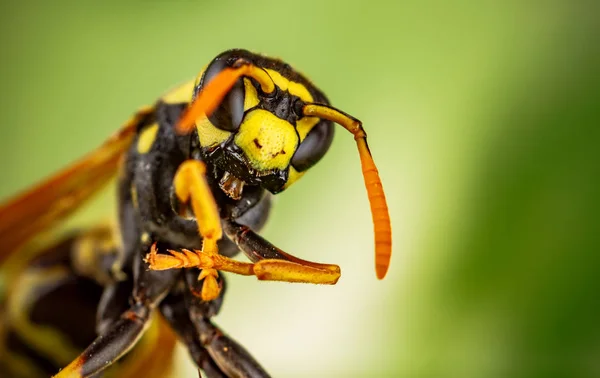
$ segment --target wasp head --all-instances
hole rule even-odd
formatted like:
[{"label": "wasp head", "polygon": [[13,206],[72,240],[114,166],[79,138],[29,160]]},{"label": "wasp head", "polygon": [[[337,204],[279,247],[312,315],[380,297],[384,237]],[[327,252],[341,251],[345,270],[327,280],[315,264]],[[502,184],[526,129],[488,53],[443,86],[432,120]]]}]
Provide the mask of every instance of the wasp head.
[{"label": "wasp head", "polygon": [[331,121],[303,115],[303,106],[308,103],[328,104],[327,98],[306,79],[282,61],[251,53],[244,50],[230,50],[218,56],[201,73],[194,89],[195,98],[205,91],[207,84],[226,69],[245,65],[252,68],[253,72],[238,78],[208,117],[201,117],[196,120],[196,128],[205,159],[225,172],[220,184],[224,191],[234,197],[239,195],[243,185],[258,185],[273,193],[277,193],[287,188],[323,157],[332,142],[334,128]]}]

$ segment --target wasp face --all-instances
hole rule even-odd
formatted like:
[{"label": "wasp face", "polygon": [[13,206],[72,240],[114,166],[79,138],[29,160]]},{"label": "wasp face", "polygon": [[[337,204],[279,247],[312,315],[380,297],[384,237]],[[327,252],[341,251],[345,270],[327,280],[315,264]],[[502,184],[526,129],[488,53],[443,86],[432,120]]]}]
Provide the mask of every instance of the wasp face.
[{"label": "wasp face", "polygon": [[198,94],[209,81],[227,67],[232,67],[241,61],[251,63],[260,70],[261,80],[268,80],[271,91],[267,93],[256,79],[251,77],[241,77],[227,94],[219,106],[210,116],[199,120],[196,125],[199,139],[206,159],[225,172],[221,181],[221,188],[234,198],[239,196],[244,185],[258,185],[274,193],[284,190],[324,156],[332,141],[334,130],[332,122],[315,117],[305,117],[302,113],[303,106],[308,103],[329,104],[324,95],[288,65],[278,60],[267,58],[242,50],[232,50],[222,54],[213,60],[201,74],[194,93]]}]

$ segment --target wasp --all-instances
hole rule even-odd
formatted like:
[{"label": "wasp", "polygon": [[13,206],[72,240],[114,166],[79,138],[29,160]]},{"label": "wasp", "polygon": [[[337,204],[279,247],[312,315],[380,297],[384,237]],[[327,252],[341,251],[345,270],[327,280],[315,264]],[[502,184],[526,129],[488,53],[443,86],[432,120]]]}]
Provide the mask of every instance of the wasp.
[{"label": "wasp", "polygon": [[[342,274],[338,265],[309,262],[285,252],[257,234],[268,217],[272,196],[287,189],[323,158],[332,143],[336,123],[355,136],[374,224],[376,274],[380,280],[386,275],[391,255],[391,226],[386,202],[379,175],[368,148],[365,132],[359,120],[331,106],[326,96],[305,77],[283,61],[242,50],[229,50],[215,57],[195,79],[167,93],[152,106],[142,109],[120,130],[92,153],[0,207],[0,258],[8,281],[2,304],[0,365],[4,376],[96,377],[103,373],[121,376],[164,377],[177,339],[185,345],[200,374],[210,377],[269,377],[268,373],[246,350],[211,320],[219,312],[226,288],[223,272],[256,277],[260,280],[334,285]],[[118,220],[115,227],[101,225],[53,238],[45,245],[35,241],[42,235],[51,235],[55,227],[117,175]],[[231,258],[241,251],[250,261],[244,262]]]}]

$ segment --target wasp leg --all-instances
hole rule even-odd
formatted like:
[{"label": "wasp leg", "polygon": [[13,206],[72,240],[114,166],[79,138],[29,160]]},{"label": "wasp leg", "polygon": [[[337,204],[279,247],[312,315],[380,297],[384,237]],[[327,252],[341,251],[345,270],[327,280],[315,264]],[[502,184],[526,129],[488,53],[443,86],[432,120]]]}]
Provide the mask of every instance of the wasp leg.
[{"label": "wasp leg", "polygon": [[[197,221],[199,233],[203,239],[202,252],[210,256],[218,256],[217,241],[223,237],[217,205],[205,177],[206,167],[203,162],[195,160],[187,160],[181,164],[176,173],[173,182],[174,191],[180,202],[185,205],[189,203]],[[219,287],[217,283],[218,271],[207,266],[197,279],[206,281],[203,291],[205,301],[217,298],[219,294]],[[162,270],[178,268],[182,268],[176,260],[161,257],[155,253],[147,254],[146,260],[151,270]]]},{"label": "wasp leg", "polygon": [[[188,269],[186,276],[188,289],[185,293],[185,304],[183,310],[187,312],[187,316],[191,323],[188,332],[199,335],[199,341],[210,357],[212,363],[209,367],[216,366],[227,377],[237,377],[266,378],[270,376],[250,354],[238,343],[226,335],[209,320],[219,312],[221,306],[225,289],[225,280],[221,277],[223,288],[219,297],[212,301],[206,302],[196,294],[201,291],[201,284],[205,286],[206,282],[194,280],[196,272]],[[208,377],[212,377],[213,372],[207,369],[202,368]]]},{"label": "wasp leg", "polygon": [[339,266],[331,264],[322,264],[309,261],[298,258],[287,253],[275,246],[257,234],[247,226],[239,224],[231,220],[224,220],[223,223],[225,233],[254,264],[253,271],[259,280],[269,280],[291,282],[298,282],[320,284],[336,284],[341,274]]},{"label": "wasp leg", "polygon": [[129,305],[128,301],[132,292],[133,284],[130,280],[114,283],[104,288],[96,312],[96,334],[104,334],[112,324],[116,322],[124,312],[128,309]]},{"label": "wasp leg", "polygon": [[218,254],[216,243],[222,236],[221,220],[213,197],[205,178],[205,166],[201,161],[189,160],[181,164],[174,178],[175,193],[182,203],[190,203],[198,224],[200,234],[203,238],[203,247],[201,251],[182,250],[181,252],[169,250],[169,254],[158,254],[154,245],[145,259],[151,270],[163,270],[180,268],[199,267],[203,270],[198,278],[207,282],[202,288],[204,301],[214,299],[219,295],[219,289],[217,284],[218,270],[244,275],[255,275],[260,280],[265,280],[322,284],[335,284],[340,277],[340,268],[336,265],[320,264],[300,259],[285,253],[256,234],[249,228],[233,222],[226,222],[228,235],[254,263],[250,264],[239,262]]},{"label": "wasp leg", "polygon": [[200,335],[200,340],[218,367],[225,373],[227,377],[249,377],[254,378],[271,377],[248,352],[239,344],[225,334],[207,318],[198,313],[192,308],[190,312],[192,319],[197,331]]},{"label": "wasp leg", "polygon": [[[227,376],[216,364],[208,352],[201,343],[199,335],[190,319],[187,303],[186,292],[188,289],[182,282],[181,286],[171,291],[167,297],[160,303],[160,311],[171,327],[178,334],[179,338],[186,346],[189,354],[199,370],[199,374],[201,377],[201,370],[207,378],[227,378]],[[217,299],[207,302],[201,301],[203,307],[208,314],[216,314],[220,309],[225,289],[222,281],[223,290]],[[194,286],[202,285],[202,281],[197,281],[197,272],[190,270],[186,272],[187,279]],[[218,279],[223,280],[222,276]]]},{"label": "wasp leg", "polygon": [[90,346],[66,367],[54,376],[57,378],[65,378],[70,377],[74,378],[89,377],[103,370],[130,350],[136,343],[142,335],[148,325],[151,312],[151,307],[141,304],[136,304],[127,311],[103,334],[96,338]]},{"label": "wasp leg", "polygon": [[170,272],[155,272],[143,270],[141,259],[134,261],[133,271],[135,284],[130,300],[131,305],[113,324],[103,326],[107,329],[96,338],[86,350],[55,376],[57,378],[75,378],[90,377],[108,367],[129,351],[137,342],[148,327],[150,318],[153,311],[160,302],[167,294],[178,277]]},{"label": "wasp leg", "polygon": [[[157,253],[157,249],[154,245],[145,260],[159,263],[166,260],[171,267],[180,268],[198,267],[202,269],[199,280],[217,270],[248,276],[254,275],[260,280],[291,282],[321,284],[335,284],[340,276],[340,268],[336,265],[319,264],[296,258],[279,250],[277,255],[285,256],[281,259],[268,258],[260,260],[255,263],[242,262],[220,255],[210,255],[200,251],[192,251],[184,249],[180,251],[168,250],[170,255]],[[202,289],[202,300],[213,300],[212,293],[219,291],[211,285],[218,285],[216,280],[209,282],[210,286],[204,285]],[[267,255],[273,251],[268,248],[277,248],[261,238],[266,245],[264,250],[250,250],[246,253],[263,253]],[[255,237],[259,236],[253,233]]]}]

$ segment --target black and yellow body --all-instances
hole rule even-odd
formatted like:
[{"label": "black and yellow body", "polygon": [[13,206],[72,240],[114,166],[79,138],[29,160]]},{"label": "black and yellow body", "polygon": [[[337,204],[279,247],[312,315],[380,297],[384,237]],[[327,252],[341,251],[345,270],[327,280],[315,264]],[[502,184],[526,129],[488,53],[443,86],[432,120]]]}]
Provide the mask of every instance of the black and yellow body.
[{"label": "black and yellow body", "polygon": [[[333,139],[333,122],[340,123],[356,136],[367,185],[376,186],[368,195],[380,212],[375,224],[378,253],[389,260],[390,235],[385,226],[387,210],[378,177],[366,145],[366,134],[357,120],[330,107],[325,95],[284,62],[241,50],[230,50],[218,56],[200,74],[197,79],[166,94],[151,107],[140,111],[121,131],[88,157],[0,208],[0,239],[5,248],[0,257],[12,270],[6,273],[10,278],[2,305],[2,369],[9,369],[24,376],[88,377],[106,373],[116,376],[165,377],[175,339],[173,333],[185,345],[199,370],[209,377],[264,377],[269,376],[244,348],[223,333],[211,320],[219,312],[225,291],[223,272],[256,276],[259,280],[335,284],[341,274],[338,265],[319,264],[299,259],[274,246],[257,234],[268,218],[272,195],[286,189],[324,156]],[[118,221],[115,228],[101,227],[81,231],[40,249],[37,257],[21,264],[8,264],[26,253],[35,235],[49,230],[91,196],[116,172],[118,179]],[[241,250],[250,262],[231,260]],[[378,274],[388,266],[377,260]],[[185,129],[186,119],[191,120],[192,128]]]},{"label": "black and yellow body", "polygon": [[[10,279],[0,301],[0,377],[15,378],[50,377],[72,360],[96,338],[96,315],[103,291],[111,278],[104,273],[109,271],[117,252],[111,227],[100,226],[89,230],[72,232],[32,252],[35,256],[29,261],[17,262],[22,268],[10,272]],[[163,318],[157,317],[134,350],[105,372],[104,377],[124,377],[140,376],[156,378],[169,376],[172,366],[172,360],[176,337]],[[127,301],[130,292],[124,290],[118,294],[122,301]]]}]

